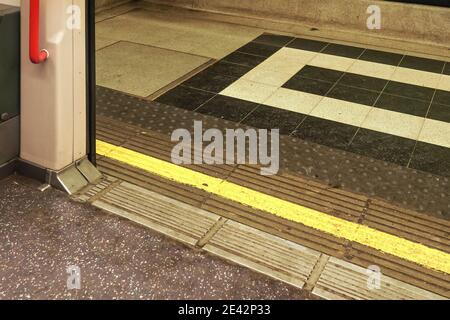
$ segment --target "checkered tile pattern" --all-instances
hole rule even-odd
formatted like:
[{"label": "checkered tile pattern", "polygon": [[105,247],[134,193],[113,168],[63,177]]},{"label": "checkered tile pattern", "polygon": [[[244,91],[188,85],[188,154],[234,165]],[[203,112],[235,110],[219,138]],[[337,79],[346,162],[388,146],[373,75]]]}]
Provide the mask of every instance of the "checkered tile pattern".
[{"label": "checkered tile pattern", "polygon": [[264,34],[159,98],[160,102],[260,128],[279,128],[282,134],[291,135],[313,142],[441,175],[450,176],[450,64],[442,61],[301,38]]}]

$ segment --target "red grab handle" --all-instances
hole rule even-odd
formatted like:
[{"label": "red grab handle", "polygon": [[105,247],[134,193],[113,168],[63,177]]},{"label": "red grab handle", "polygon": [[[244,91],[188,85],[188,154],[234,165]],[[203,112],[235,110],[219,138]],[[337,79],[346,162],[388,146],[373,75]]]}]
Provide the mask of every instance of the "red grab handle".
[{"label": "red grab handle", "polygon": [[29,54],[31,62],[35,64],[39,64],[47,60],[49,56],[49,52],[44,49],[40,50],[40,0],[30,0],[30,7],[29,30]]}]

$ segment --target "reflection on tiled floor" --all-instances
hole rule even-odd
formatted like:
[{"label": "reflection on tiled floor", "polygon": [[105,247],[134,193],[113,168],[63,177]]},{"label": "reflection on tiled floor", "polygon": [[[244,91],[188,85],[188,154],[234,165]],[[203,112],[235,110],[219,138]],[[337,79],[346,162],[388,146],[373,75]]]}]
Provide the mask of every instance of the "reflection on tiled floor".
[{"label": "reflection on tiled floor", "polygon": [[159,102],[261,128],[279,128],[283,134],[295,136],[313,142],[441,175],[450,176],[450,64],[446,62],[343,45],[283,36],[264,34],[157,99]]},{"label": "reflection on tiled floor", "polygon": [[[262,30],[255,28],[240,26],[233,24],[195,18],[188,10],[169,12],[158,10],[139,8],[140,4],[135,2],[100,13],[97,17],[96,32],[96,44],[98,65],[97,72],[98,84],[109,88],[144,97],[148,97],[182,77],[188,74],[209,61],[222,58],[261,34]],[[243,74],[249,71],[237,65],[233,70],[227,71],[227,67],[221,69],[219,65],[214,68],[222,75],[229,73],[233,77],[240,69]],[[221,87],[223,80],[218,76],[213,83],[204,84],[205,88],[213,91]],[[198,87],[203,83],[193,84]],[[185,103],[185,107],[189,107],[189,103]]]},{"label": "reflection on tiled floor", "polygon": [[99,50],[111,45],[118,42],[117,40],[104,38],[100,37],[96,37],[96,50]]},{"label": "reflection on tiled floor", "polygon": [[174,51],[127,42],[120,41],[97,52],[97,83],[103,86],[142,97],[146,97],[199,67],[208,62],[210,60],[206,58]]},{"label": "reflection on tiled floor", "polygon": [[163,48],[210,58],[219,59],[240,47],[262,33],[260,29],[215,21],[209,20],[208,21],[192,17],[191,13],[187,10],[182,12],[172,11],[169,15],[165,12],[136,8],[117,16],[97,23],[96,29],[97,37],[104,41],[108,40],[115,41],[125,41]]}]

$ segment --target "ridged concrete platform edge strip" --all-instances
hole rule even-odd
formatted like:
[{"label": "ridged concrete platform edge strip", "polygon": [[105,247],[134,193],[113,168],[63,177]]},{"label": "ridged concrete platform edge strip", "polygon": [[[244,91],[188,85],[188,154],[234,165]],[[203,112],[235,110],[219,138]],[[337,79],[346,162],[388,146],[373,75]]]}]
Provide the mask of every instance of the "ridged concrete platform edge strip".
[{"label": "ridged concrete platform edge strip", "polygon": [[383,275],[381,288],[373,292],[367,288],[367,270],[356,265],[326,255],[293,242],[231,220],[224,220],[220,216],[112,177],[106,176],[104,180],[75,197],[76,200],[92,203],[96,207],[142,225],[186,244],[200,248],[211,254],[219,257],[299,288],[307,290],[324,299],[428,299],[435,300],[446,298]]},{"label": "ridged concrete platform edge strip", "polygon": [[109,189],[105,184],[111,184],[114,180],[108,177],[106,182],[102,182],[97,186],[86,192],[86,194],[79,197],[80,200],[89,201],[96,207],[128,219],[164,234],[174,239],[190,245],[195,246],[219,220],[219,216],[150,191],[135,185],[125,182],[121,182]]},{"label": "ridged concrete platform edge strip", "polygon": [[325,299],[342,300],[352,299],[355,300],[446,300],[446,298],[422,289],[413,286],[384,275],[380,274],[379,287],[373,283],[369,284],[373,276],[378,276],[370,269],[366,269],[339,259],[331,257],[328,261],[313,291],[314,294]]},{"label": "ridged concrete platform edge strip", "polygon": [[303,288],[318,261],[321,254],[316,251],[247,226],[231,221],[227,221],[221,229],[210,240],[204,247],[206,251],[257,271],[300,288]]}]

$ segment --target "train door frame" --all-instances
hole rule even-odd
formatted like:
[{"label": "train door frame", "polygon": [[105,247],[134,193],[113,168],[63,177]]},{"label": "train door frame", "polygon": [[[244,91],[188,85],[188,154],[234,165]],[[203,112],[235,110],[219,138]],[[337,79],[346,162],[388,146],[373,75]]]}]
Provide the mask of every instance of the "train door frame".
[{"label": "train door frame", "polygon": [[95,1],[90,0],[86,0],[86,20],[86,86],[86,92],[87,96],[86,103],[87,113],[86,111],[87,119],[87,144],[86,142],[87,150],[87,154],[88,158],[93,165],[96,165],[96,52],[95,29]]}]

